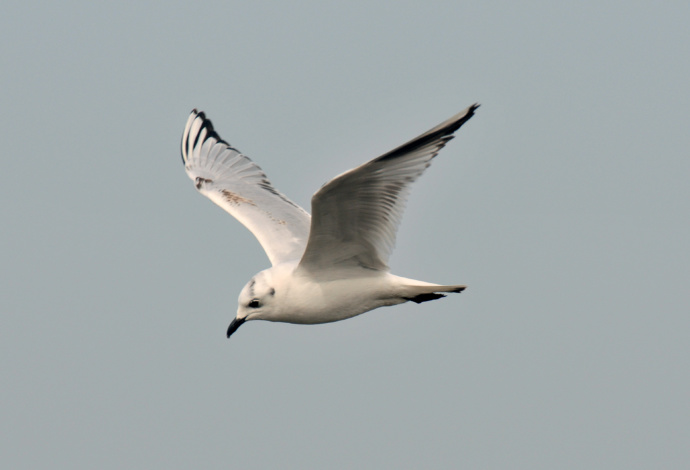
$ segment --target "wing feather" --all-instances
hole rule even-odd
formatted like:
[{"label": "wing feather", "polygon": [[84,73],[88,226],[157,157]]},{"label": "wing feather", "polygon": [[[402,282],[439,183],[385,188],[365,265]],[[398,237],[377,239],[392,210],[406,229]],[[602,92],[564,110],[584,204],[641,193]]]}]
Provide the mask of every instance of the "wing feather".
[{"label": "wing feather", "polygon": [[334,178],[312,196],[312,210],[311,229],[305,251],[298,267],[314,275],[320,271],[336,267],[362,267],[374,270],[388,270],[388,259],[395,243],[397,229],[401,220],[410,186],[424,171],[457,130],[472,117],[479,105],[475,104],[416,138],[381,156]]},{"label": "wing feather", "polygon": [[196,109],[191,112],[182,136],[181,153],[186,172],[199,192],[227,211],[253,233],[261,244],[273,265],[286,261],[299,259],[303,254],[309,232],[310,220],[309,214],[274,188],[260,167],[226,142],[216,133],[211,122],[202,111],[198,113]]}]

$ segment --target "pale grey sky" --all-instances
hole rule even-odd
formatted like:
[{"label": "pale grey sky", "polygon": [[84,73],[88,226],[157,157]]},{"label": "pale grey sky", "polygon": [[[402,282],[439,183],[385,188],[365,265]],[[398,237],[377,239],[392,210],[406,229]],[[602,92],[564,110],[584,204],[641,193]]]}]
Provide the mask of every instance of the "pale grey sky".
[{"label": "pale grey sky", "polygon": [[[690,104],[690,6],[685,2],[342,2],[111,2],[5,2],[0,20],[1,133],[4,151],[0,273],[3,338],[0,344],[1,468],[170,468],[320,468],[623,469],[680,468],[690,460],[690,309],[687,286],[690,279],[690,170],[688,120]],[[280,190],[308,209],[311,193],[333,176],[382,153],[432,127],[477,100],[483,105],[413,188],[391,263],[396,274],[441,283],[467,283],[466,293],[435,302],[377,310],[344,322],[311,327],[255,322],[242,327],[228,342],[224,334],[244,282],[269,264],[257,241],[238,223],[195,191],[180,162],[179,141],[188,113],[194,107],[206,111],[223,137],[259,163]]]}]

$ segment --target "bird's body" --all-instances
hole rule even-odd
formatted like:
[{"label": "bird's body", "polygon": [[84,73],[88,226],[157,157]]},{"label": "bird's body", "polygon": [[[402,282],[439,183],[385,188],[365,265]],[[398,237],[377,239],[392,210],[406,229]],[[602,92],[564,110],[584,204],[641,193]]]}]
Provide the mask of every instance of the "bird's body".
[{"label": "bird's body", "polygon": [[443,293],[463,291],[463,285],[440,285],[399,277],[390,273],[387,264],[410,185],[429,165],[431,160],[452,136],[453,132],[472,116],[477,105],[473,106],[409,142],[386,154],[338,176],[319,189],[312,199],[313,217],[275,189],[258,166],[220,138],[202,112],[192,111],[182,138],[182,157],[187,172],[198,190],[235,217],[254,233],[264,248],[273,266],[255,275],[239,294],[237,315],[228,328],[228,337],[247,320],[260,320],[304,324],[328,323],[350,318],[373,309],[413,301],[419,303],[444,297]]},{"label": "bird's body", "polygon": [[239,305],[248,305],[252,299],[262,297],[270,299],[264,302],[276,306],[264,312],[257,312],[255,319],[300,324],[316,324],[340,321],[383,306],[390,306],[413,300],[430,289],[435,292],[441,291],[454,292],[460,291],[465,286],[441,286],[404,278],[389,273],[360,268],[349,268],[333,279],[319,279],[304,273],[300,273],[297,261],[282,263],[259,273],[246,285],[239,297]]},{"label": "bird's body", "polygon": [[248,284],[240,296],[240,304],[248,304],[261,288],[268,290],[275,289],[274,299],[275,307],[268,312],[258,315],[257,318],[264,320],[303,324],[313,324],[333,322],[349,318],[384,305],[392,305],[391,300],[394,288],[388,273],[350,271],[347,278],[321,281],[311,276],[296,274],[297,262],[285,262],[261,272],[254,277],[255,285]]}]

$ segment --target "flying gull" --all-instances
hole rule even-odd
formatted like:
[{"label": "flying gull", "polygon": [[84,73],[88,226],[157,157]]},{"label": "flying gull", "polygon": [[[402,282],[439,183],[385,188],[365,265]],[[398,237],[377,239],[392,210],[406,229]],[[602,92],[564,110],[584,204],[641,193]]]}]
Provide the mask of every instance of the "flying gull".
[{"label": "flying gull", "polygon": [[478,105],[474,105],[396,149],[333,178],[312,196],[312,216],[274,188],[259,166],[221,138],[203,112],[191,111],[182,137],[181,152],[186,171],[199,192],[227,211],[254,234],[267,254],[272,267],[258,273],[246,284],[239,295],[237,312],[227,331],[228,338],[247,320],[263,320],[301,324],[318,324],[343,320],[383,306],[391,306],[410,301],[420,303],[445,297],[444,293],[459,293],[465,289],[465,285],[439,285],[396,276],[390,273],[388,263],[411,184],[420,176],[457,130],[472,117]]}]

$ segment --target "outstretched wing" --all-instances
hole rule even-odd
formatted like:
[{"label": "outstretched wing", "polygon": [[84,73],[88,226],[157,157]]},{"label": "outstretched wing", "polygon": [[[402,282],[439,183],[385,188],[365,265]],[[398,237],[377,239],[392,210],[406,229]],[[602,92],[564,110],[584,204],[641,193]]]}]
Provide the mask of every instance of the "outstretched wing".
[{"label": "outstretched wing", "polygon": [[215,132],[211,121],[195,109],[191,112],[182,137],[181,148],[182,159],[187,173],[194,183],[199,192],[227,211],[253,233],[259,241],[273,265],[286,261],[299,259],[303,254],[309,232],[310,218],[309,214],[275,189],[259,166],[227,143]]},{"label": "outstretched wing", "polygon": [[312,218],[309,239],[299,267],[313,275],[330,268],[357,266],[375,270],[388,270],[387,262],[395,242],[396,234],[404,209],[410,186],[430,164],[431,160],[453,137],[453,133],[472,117],[479,105],[475,104],[425,133],[405,144],[379,157],[334,178],[312,196]]}]

